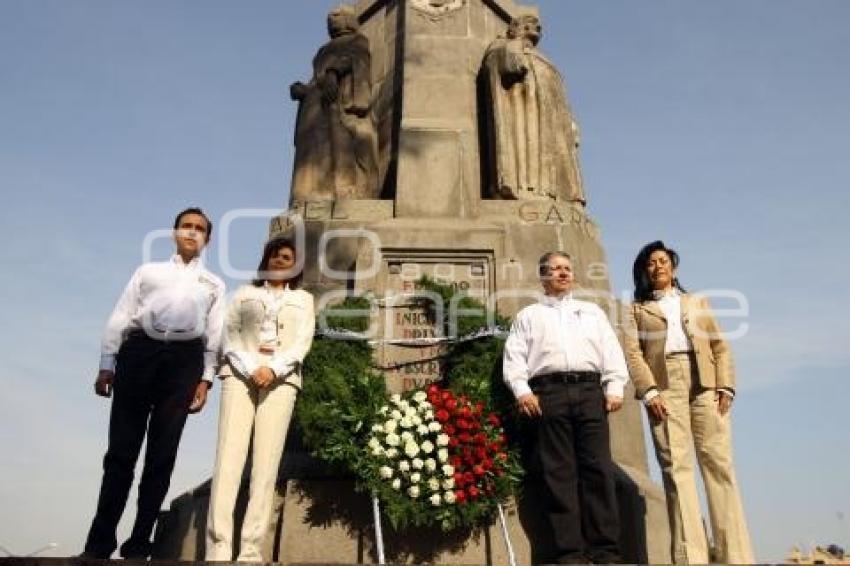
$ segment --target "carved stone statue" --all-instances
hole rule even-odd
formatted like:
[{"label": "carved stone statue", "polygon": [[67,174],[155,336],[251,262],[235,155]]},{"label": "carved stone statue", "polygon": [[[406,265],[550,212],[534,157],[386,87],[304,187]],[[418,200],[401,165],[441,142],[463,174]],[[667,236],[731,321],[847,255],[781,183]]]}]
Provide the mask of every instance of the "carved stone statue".
[{"label": "carved stone statue", "polygon": [[352,7],[344,5],[330,11],[327,19],[330,41],[320,48],[313,61],[314,78],[307,84],[296,82],[290,86],[291,99],[300,101],[295,136],[296,147],[291,195],[292,201],[378,198],[378,178],[377,135],[371,108],[371,59],[368,39],[358,31],[359,23]]},{"label": "carved stone statue", "polygon": [[491,198],[518,199],[551,199],[563,202],[585,202],[577,154],[579,133],[569,105],[561,76],[555,66],[536,49],[543,30],[536,15],[526,14],[513,19],[504,38],[497,39],[488,48],[483,61],[483,80],[486,94],[485,113],[487,117],[488,163],[488,191]]}]

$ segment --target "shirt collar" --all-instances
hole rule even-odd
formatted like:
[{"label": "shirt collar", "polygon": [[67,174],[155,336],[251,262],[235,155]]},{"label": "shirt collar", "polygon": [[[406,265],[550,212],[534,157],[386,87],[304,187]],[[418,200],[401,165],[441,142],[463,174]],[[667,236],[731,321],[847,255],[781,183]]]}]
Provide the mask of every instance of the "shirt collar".
[{"label": "shirt collar", "polygon": [[666,298],[680,297],[681,293],[675,287],[667,290],[656,290],[652,291],[654,300],[660,300]]},{"label": "shirt collar", "polygon": [[270,291],[276,291],[280,290],[285,291],[291,291],[290,284],[287,282],[282,289],[280,289],[273,287],[269,284],[268,280],[264,280],[263,283],[264,288]]},{"label": "shirt collar", "polygon": [[196,269],[201,268],[203,264],[199,256],[194,257],[188,264],[184,263],[182,257],[178,254],[174,254],[171,258],[171,262],[175,265],[179,267],[190,269]]},{"label": "shirt collar", "polygon": [[541,304],[549,306],[560,306],[566,304],[573,299],[572,291],[561,296],[543,295],[540,300]]}]

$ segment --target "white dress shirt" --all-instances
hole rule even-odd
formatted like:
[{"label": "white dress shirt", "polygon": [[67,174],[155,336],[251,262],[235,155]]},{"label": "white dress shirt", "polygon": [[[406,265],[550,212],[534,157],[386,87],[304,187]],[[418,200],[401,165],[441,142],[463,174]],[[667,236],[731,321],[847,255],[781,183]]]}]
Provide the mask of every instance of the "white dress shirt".
[{"label": "white dress shirt", "polygon": [[[292,293],[288,284],[281,288],[272,287],[266,280],[263,287],[256,290],[263,305],[264,314],[260,329],[260,347],[268,349],[271,353],[266,364],[274,373],[276,377],[283,377],[295,370],[298,362],[285,352],[277,349],[278,339],[278,313],[287,294]],[[237,372],[248,379],[261,365],[251,353],[232,348],[229,344],[225,344],[225,355]]]},{"label": "white dress shirt", "polygon": [[212,382],[220,346],[223,326],[225,283],[206,269],[198,257],[186,264],[179,255],[174,255],[169,261],[145,263],[136,270],[123,292],[111,315],[102,339],[100,369],[114,371],[117,352],[128,333],[134,330],[143,330],[152,338],[167,341],[188,340],[201,337],[205,343],[203,379]]},{"label": "white dress shirt", "polygon": [[505,381],[517,398],[532,392],[527,381],[532,377],[546,373],[570,371],[595,371],[601,373],[601,381],[607,395],[622,397],[628,374],[626,363],[620,344],[604,312],[595,304],[574,299],[568,294],[561,298],[545,296],[537,303],[522,309],[517,315],[505,345],[503,364],[503,373]]},{"label": "white dress shirt", "polygon": [[665,353],[682,352],[691,352],[693,348],[686,334],[684,329],[681,311],[681,295],[679,291],[674,288],[665,292],[655,292],[655,296],[659,307],[665,316],[667,324],[667,333],[665,345]]}]

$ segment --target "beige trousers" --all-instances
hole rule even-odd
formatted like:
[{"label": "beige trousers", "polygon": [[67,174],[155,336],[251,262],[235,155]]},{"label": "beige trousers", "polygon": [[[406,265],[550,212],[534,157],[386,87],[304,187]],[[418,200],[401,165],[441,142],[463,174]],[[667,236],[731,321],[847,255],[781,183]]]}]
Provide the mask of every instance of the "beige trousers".
[{"label": "beige trousers", "polygon": [[[733,466],[730,415],[720,416],[714,390],[700,388],[694,359],[688,354],[672,354],[667,356],[668,388],[661,393],[670,414],[665,421],[651,425],[656,455],[662,472],[672,536],[672,555],[674,563],[703,564],[710,561],[734,564],[754,563],[754,558]],[[710,557],[697,491],[694,462],[694,448],[704,482],[714,543],[714,556]]]},{"label": "beige trousers", "polygon": [[233,559],[234,510],[253,430],[252,463],[248,504],[241,531],[239,561],[263,562],[262,545],[270,523],[270,516],[280,461],[297,394],[297,388],[279,381],[268,388],[262,389],[239,377],[230,376],[224,379],[219,419],[218,442],[207,523],[206,544],[206,561],[229,561]]}]

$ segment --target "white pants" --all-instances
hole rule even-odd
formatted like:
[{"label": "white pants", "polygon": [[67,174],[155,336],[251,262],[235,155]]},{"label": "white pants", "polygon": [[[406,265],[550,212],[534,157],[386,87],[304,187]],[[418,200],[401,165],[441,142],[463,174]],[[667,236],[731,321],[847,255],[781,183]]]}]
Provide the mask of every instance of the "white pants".
[{"label": "white pants", "polygon": [[206,538],[206,561],[231,561],[233,557],[233,515],[253,429],[253,446],[249,496],[249,502],[241,531],[239,561],[263,562],[262,545],[270,524],[270,516],[280,461],[298,389],[280,381],[265,389],[259,389],[250,382],[239,377],[231,376],[224,379],[219,419],[217,452],[212,483]]},{"label": "white pants", "polygon": [[[667,356],[668,388],[661,393],[669,413],[667,420],[652,424],[652,433],[657,457],[662,471],[671,529],[673,563],[706,564],[712,558],[718,563],[739,564],[752,564],[754,559],[732,460],[732,449],[730,415],[719,415],[715,389],[699,389],[694,363],[686,353]],[[694,462],[694,449],[704,481],[716,556],[710,557],[697,491]]]}]

